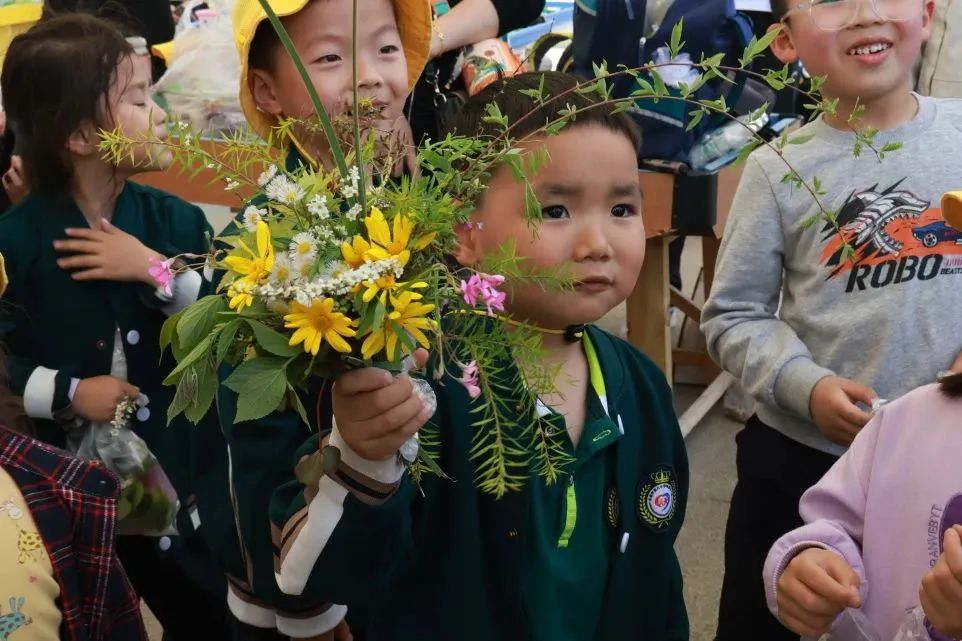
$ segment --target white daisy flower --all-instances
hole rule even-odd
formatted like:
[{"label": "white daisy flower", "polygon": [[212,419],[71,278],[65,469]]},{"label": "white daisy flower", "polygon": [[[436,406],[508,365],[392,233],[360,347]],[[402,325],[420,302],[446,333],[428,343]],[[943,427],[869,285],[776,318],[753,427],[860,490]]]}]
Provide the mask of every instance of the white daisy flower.
[{"label": "white daisy flower", "polygon": [[321,220],[326,220],[330,215],[326,197],[318,194],[317,193],[309,202],[307,206],[308,212]]},{"label": "white daisy flower", "polygon": [[272,164],[262,173],[260,175],[257,181],[258,185],[262,188],[266,186],[277,175],[278,171],[277,166]]},{"label": "white daisy flower", "polygon": [[289,205],[297,204],[305,195],[304,189],[284,175],[278,175],[272,179],[265,189],[265,192],[268,198],[274,201]]},{"label": "white daisy flower", "polygon": [[276,254],[274,264],[271,274],[270,279],[271,284],[282,286],[287,286],[291,281],[294,274],[292,262],[288,256],[283,254]]},{"label": "white daisy flower", "polygon": [[266,210],[252,206],[248,206],[243,213],[243,226],[250,232],[255,232],[257,227],[258,222],[262,222],[267,214]]},{"label": "white daisy flower", "polygon": [[307,280],[309,277],[314,265],[314,258],[305,256],[292,257],[293,275],[295,279]]},{"label": "white daisy flower", "polygon": [[313,261],[317,254],[317,240],[315,236],[309,232],[301,232],[293,237],[289,249],[289,254],[292,261],[297,261],[301,259]]}]

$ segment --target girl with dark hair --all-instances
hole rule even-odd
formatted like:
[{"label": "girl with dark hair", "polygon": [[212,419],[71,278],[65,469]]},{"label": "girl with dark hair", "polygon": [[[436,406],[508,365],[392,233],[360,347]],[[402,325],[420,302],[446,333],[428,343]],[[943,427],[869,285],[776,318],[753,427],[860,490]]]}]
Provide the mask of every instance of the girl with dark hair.
[{"label": "girl with dark hair", "polygon": [[[0,312],[0,340],[6,345],[10,388],[19,396],[40,440],[63,447],[66,432],[113,421],[118,404],[126,400],[148,400],[132,420],[132,427],[154,453],[175,487],[182,507],[175,537],[120,536],[117,549],[135,588],[163,625],[166,639],[222,639],[226,585],[195,530],[200,522],[190,513],[189,424],[165,421],[173,393],[161,383],[174,364],[160,355],[159,336],[164,320],[196,300],[205,279],[173,260],[176,256],[207,253],[211,230],[202,211],[174,196],[127,181],[135,173],[168,167],[172,155],[160,145],[144,142],[116,162],[104,157],[99,147],[102,130],[117,130],[137,141],[166,135],[165,114],[150,98],[150,61],[142,38],[128,38],[110,22],[85,14],[65,14],[43,20],[10,43],[0,81],[8,124],[14,131],[30,194],[0,218],[0,250],[5,256],[11,284]],[[150,270],[166,264],[171,281],[159,287]]]}]

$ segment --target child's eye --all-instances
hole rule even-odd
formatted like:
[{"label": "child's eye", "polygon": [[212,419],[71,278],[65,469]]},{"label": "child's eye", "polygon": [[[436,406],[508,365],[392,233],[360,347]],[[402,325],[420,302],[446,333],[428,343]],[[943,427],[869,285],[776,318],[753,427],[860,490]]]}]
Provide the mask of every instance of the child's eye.
[{"label": "child's eye", "polygon": [[387,45],[380,48],[380,53],[384,55],[388,55],[396,53],[401,49],[395,45]]},{"label": "child's eye", "polygon": [[542,208],[542,217],[545,219],[562,219],[569,218],[569,214],[566,208],[562,206],[550,206]]},{"label": "child's eye", "polygon": [[626,218],[634,216],[636,213],[634,206],[624,204],[620,204],[615,206],[611,210],[611,214],[616,218]]},{"label": "child's eye", "polygon": [[316,61],[319,62],[328,64],[335,63],[341,60],[340,56],[336,54],[331,54],[322,56]]}]

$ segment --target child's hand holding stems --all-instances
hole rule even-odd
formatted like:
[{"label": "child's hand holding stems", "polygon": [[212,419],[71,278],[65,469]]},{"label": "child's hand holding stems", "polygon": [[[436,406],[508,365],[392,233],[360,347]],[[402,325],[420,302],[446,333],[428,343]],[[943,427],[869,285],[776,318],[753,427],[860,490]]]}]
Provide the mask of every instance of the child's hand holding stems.
[{"label": "child's hand holding stems", "polygon": [[[395,377],[385,369],[370,367],[345,372],[338,377],[333,388],[333,412],[338,431],[346,444],[358,455],[365,459],[373,461],[385,461],[396,455],[402,445],[426,423],[431,415],[431,410],[418,395],[408,376],[404,375]],[[429,356],[425,350],[420,349],[413,353],[417,367],[423,366]]]}]

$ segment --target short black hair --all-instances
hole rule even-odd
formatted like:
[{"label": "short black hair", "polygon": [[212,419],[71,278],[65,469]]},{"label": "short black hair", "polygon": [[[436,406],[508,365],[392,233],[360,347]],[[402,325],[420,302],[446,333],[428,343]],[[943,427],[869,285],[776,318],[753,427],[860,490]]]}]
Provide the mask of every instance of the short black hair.
[{"label": "short black hair", "polygon": [[[542,130],[546,125],[559,119],[571,106],[578,110],[577,114],[565,127],[600,125],[629,139],[637,151],[640,147],[641,137],[640,131],[630,115],[616,109],[615,105],[601,103],[594,94],[581,93],[575,90],[582,81],[576,76],[564,72],[547,72],[531,72],[500,79],[467,101],[461,111],[443,128],[442,135],[446,133],[485,138],[495,138],[503,134],[503,127],[485,120],[489,103],[494,103],[512,125],[511,136],[515,139],[520,139]],[[529,93],[543,88],[540,102]]]},{"label": "short black hair", "polygon": [[953,398],[962,398],[962,374],[954,374],[943,379],[941,383],[941,388],[944,393]]},{"label": "short black hair", "polygon": [[42,20],[12,40],[4,62],[0,81],[7,120],[16,137],[17,152],[22,158],[27,181],[32,191],[55,192],[66,190],[72,175],[72,168],[66,146],[71,135],[84,123],[91,122],[99,126],[106,125],[106,96],[116,77],[117,66],[123,58],[134,53],[123,28],[107,20],[84,13],[67,13]]},{"label": "short black hair", "polygon": [[790,0],[771,0],[771,4],[772,12],[776,21],[781,21],[789,11]]},{"label": "short black hair", "polygon": [[279,37],[269,20],[265,19],[258,24],[248,50],[248,69],[257,69],[272,72],[278,49],[281,45]]}]

